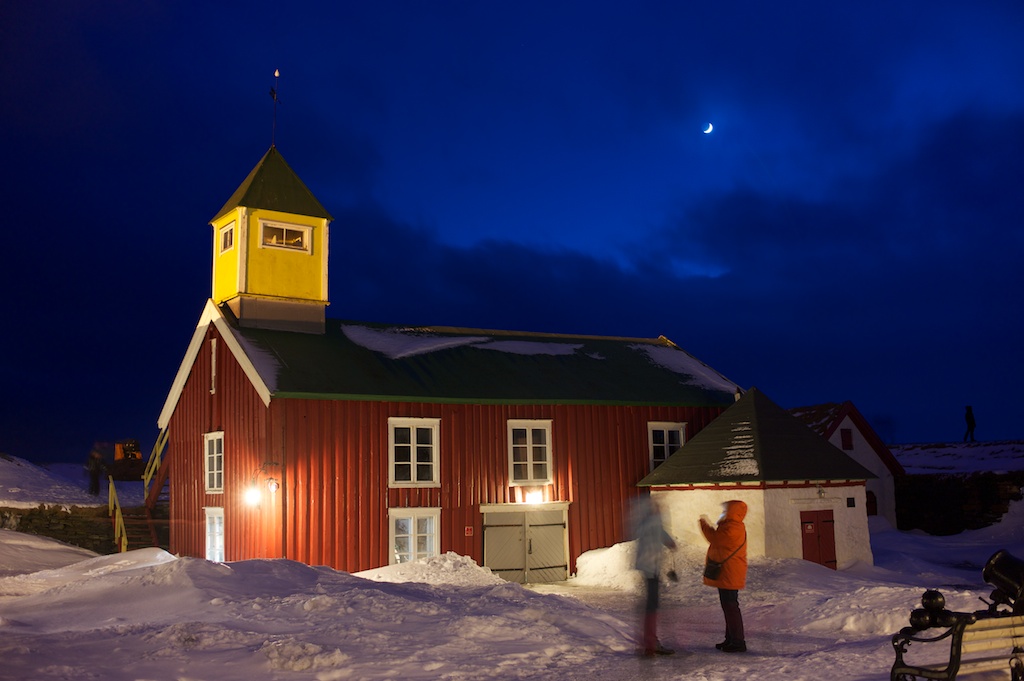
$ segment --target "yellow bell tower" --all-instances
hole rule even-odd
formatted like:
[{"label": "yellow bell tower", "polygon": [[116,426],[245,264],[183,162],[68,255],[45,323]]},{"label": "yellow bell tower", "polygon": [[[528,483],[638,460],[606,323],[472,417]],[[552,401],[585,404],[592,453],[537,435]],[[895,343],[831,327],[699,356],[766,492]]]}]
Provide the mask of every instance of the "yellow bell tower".
[{"label": "yellow bell tower", "polygon": [[227,305],[243,326],[323,334],[328,296],[328,227],[332,218],[285,161],[275,146],[271,146],[262,159],[211,221],[213,229],[213,257],[212,300],[219,305]]}]

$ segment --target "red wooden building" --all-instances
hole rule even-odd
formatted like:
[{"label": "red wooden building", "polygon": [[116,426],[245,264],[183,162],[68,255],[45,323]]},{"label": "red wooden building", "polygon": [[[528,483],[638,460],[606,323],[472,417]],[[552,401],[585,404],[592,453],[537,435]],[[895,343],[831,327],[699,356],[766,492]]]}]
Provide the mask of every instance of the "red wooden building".
[{"label": "red wooden building", "polygon": [[451,551],[468,556],[513,581],[563,580],[581,553],[623,540],[623,510],[642,478],[734,401],[737,386],[668,340],[560,335],[442,327],[410,328],[348,322],[325,318],[328,214],[272,147],[214,220],[214,296],[208,301],[159,417],[159,426],[167,431],[172,553],[221,560],[282,557],[354,572]]}]

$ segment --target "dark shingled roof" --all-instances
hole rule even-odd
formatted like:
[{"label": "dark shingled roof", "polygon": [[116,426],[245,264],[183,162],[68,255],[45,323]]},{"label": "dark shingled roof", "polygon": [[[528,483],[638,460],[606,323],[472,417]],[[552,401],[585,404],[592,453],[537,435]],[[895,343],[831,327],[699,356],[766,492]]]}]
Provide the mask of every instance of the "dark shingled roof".
[{"label": "dark shingled roof", "polygon": [[272,210],[332,220],[331,216],[286,162],[273,145],[212,220],[213,222],[238,206],[251,208]]},{"label": "dark shingled roof", "polygon": [[598,403],[723,406],[733,403],[736,385],[667,340],[564,335],[439,327],[408,328],[328,320],[324,335],[239,327],[228,311],[222,309],[234,335],[275,398],[360,399],[480,403]]},{"label": "dark shingled roof", "polygon": [[682,485],[686,484],[816,480],[867,480],[876,476],[773,402],[756,388],[752,388],[745,395],[686,443],[662,464],[639,482],[640,486]]}]

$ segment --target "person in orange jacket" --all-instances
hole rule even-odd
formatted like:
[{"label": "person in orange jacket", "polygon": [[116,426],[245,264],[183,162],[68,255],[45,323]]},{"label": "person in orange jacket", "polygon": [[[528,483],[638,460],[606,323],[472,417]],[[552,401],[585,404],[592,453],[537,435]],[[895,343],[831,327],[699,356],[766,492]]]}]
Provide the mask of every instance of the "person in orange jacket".
[{"label": "person in orange jacket", "polygon": [[726,653],[746,652],[744,625],[738,599],[738,591],[745,587],[747,568],[746,533],[744,519],[747,513],[747,504],[736,499],[723,503],[724,511],[714,527],[704,515],[699,520],[701,531],[710,544],[707,553],[708,560],[722,563],[721,573],[714,579],[703,577],[704,584],[718,589],[726,627],[725,640],[715,647]]}]

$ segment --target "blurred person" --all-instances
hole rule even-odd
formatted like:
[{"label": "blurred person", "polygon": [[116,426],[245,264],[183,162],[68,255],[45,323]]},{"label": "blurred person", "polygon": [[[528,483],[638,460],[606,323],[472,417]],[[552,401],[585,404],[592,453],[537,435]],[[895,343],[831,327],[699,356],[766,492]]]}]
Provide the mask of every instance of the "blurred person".
[{"label": "blurred person", "polygon": [[657,615],[659,604],[659,585],[663,548],[667,547],[675,551],[676,543],[665,530],[658,502],[649,496],[644,496],[635,500],[632,510],[631,527],[633,536],[636,540],[635,568],[643,574],[646,587],[646,595],[643,614],[643,627],[640,652],[643,656],[664,655],[672,655],[675,651],[662,645],[657,636]]},{"label": "blurred person", "polygon": [[[747,506],[744,501],[732,500],[723,503],[724,511],[714,527],[706,516],[699,518],[700,529],[709,543],[707,554],[707,563],[712,569],[706,568],[702,583],[718,589],[719,597],[725,620],[725,639],[715,647],[726,653],[746,652],[744,625],[738,599],[738,592],[745,587],[747,568],[746,535],[744,520],[747,513]],[[713,562],[720,566],[717,576],[708,576],[714,572]]]}]

